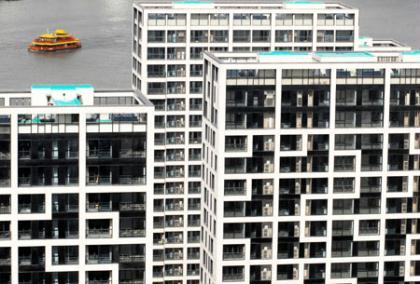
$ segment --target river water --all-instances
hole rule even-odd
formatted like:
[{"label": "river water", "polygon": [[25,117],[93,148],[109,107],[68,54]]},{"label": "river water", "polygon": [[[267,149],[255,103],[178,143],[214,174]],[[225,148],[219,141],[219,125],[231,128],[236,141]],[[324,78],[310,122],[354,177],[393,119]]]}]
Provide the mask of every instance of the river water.
[{"label": "river water", "polygon": [[[130,56],[131,46],[131,0],[31,0],[9,1],[0,0],[0,90],[29,90],[31,84],[38,83],[91,83],[98,89],[129,89],[131,85],[131,60]],[[420,30],[418,22],[418,14],[420,14],[420,0],[339,0],[361,9],[361,34],[381,38],[393,38],[420,48]],[[49,54],[36,54],[28,53],[26,49],[29,42],[38,35],[48,30],[52,31],[57,28],[63,28],[82,39],[83,48],[72,52]]]}]

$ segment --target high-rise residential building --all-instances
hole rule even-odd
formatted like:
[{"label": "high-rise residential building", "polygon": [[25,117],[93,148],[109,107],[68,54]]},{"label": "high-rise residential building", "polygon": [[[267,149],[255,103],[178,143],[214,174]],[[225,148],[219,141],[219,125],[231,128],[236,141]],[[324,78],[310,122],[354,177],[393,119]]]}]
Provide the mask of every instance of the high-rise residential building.
[{"label": "high-rise residential building", "polygon": [[374,45],[386,47],[400,44],[390,41],[375,41],[359,37],[358,10],[342,4],[296,1],[282,3],[278,1],[166,1],[146,0],[135,2],[133,9],[133,66],[132,83],[134,88],[139,90],[155,105],[154,205],[153,249],[154,254],[153,270],[154,276],[153,283],[199,283],[200,245],[200,205],[201,179],[204,174],[201,169],[202,163],[203,51],[218,52],[282,51],[289,50],[306,52],[314,50],[323,51],[347,51],[368,49]]},{"label": "high-rise residential building", "polygon": [[202,228],[201,283],[381,283],[407,284],[420,282],[420,198],[420,51],[384,52],[353,51],[349,52],[305,52],[275,51],[250,53],[204,53],[204,116],[203,151],[204,155],[202,205],[203,211]]},{"label": "high-rise residential building", "polygon": [[114,284],[151,283],[151,266],[145,265],[152,257],[151,243],[153,235],[145,229],[152,224],[152,194],[146,189],[152,187],[153,169],[146,166],[153,158],[153,129],[154,117],[153,106],[143,97],[134,92],[95,92],[91,85],[34,85],[30,92],[0,93],[0,255],[0,283],[91,284]]}]

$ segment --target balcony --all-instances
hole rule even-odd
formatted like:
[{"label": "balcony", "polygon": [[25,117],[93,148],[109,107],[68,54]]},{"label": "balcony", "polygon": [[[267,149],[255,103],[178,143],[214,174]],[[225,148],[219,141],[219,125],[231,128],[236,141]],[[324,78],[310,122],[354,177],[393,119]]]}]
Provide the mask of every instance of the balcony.
[{"label": "balcony", "polygon": [[165,267],[164,274],[166,276],[170,277],[177,276],[181,276],[183,275],[183,271],[181,266],[176,266],[173,265]]},{"label": "balcony", "polygon": [[88,228],[86,232],[86,237],[89,238],[111,238],[112,236],[112,229],[110,228]]},{"label": "balcony", "polygon": [[112,236],[112,220],[104,219],[96,219],[92,220],[87,220],[86,237],[89,238],[111,238]]},{"label": "balcony", "polygon": [[87,212],[108,212],[112,211],[112,205],[111,201],[107,202],[87,202],[86,207]]},{"label": "balcony", "polygon": [[228,282],[243,282],[245,277],[244,278],[244,273],[223,273],[223,281]]},{"label": "balcony", "polygon": [[112,255],[110,251],[110,254],[88,254],[86,260],[87,264],[108,264],[112,263]]}]

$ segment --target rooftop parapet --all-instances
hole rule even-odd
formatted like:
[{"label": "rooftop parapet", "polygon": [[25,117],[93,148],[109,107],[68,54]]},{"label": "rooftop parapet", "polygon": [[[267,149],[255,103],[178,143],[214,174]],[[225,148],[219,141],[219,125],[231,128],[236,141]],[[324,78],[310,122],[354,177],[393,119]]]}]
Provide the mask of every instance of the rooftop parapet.
[{"label": "rooftop parapet", "polygon": [[291,63],[289,64],[298,63],[372,63],[377,62],[384,63],[388,62],[397,63],[420,63],[420,50],[409,50],[411,51],[391,52],[382,51],[374,52],[363,51],[341,52],[298,52],[288,51],[252,52],[247,53],[236,52],[214,53],[204,52],[210,57],[221,63]]},{"label": "rooftop parapet", "polygon": [[31,87],[32,101],[32,106],[72,106],[89,105],[93,105],[94,101],[94,89],[92,85],[86,84],[76,84],[72,85],[34,85]]},{"label": "rooftop parapet", "polygon": [[311,1],[299,0],[282,1],[276,0],[263,0],[259,1],[251,0],[244,0],[240,1],[230,0],[135,0],[134,5],[152,9],[172,9],[170,8],[179,9],[248,9],[257,7],[263,9],[276,9],[299,10],[343,10],[358,10],[356,9],[338,2]]}]

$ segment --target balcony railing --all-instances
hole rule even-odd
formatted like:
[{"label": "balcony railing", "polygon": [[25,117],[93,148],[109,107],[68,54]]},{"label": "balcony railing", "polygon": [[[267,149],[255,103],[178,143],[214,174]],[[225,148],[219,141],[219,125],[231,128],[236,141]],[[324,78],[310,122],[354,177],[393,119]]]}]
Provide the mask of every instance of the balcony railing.
[{"label": "balcony railing", "polygon": [[122,211],[144,211],[145,209],[145,204],[140,203],[128,202],[120,202],[119,206],[119,210]]},{"label": "balcony railing", "polygon": [[223,252],[223,259],[226,260],[240,260],[244,259],[245,255],[243,251],[240,251],[236,252]]},{"label": "balcony railing", "polygon": [[87,238],[111,238],[112,236],[112,229],[110,228],[88,228],[86,232],[87,234]]},{"label": "balcony railing", "polygon": [[134,263],[143,262],[145,260],[145,256],[140,254],[129,254],[125,255],[121,254],[120,253],[119,258],[120,263]]},{"label": "balcony railing", "polygon": [[107,264],[112,263],[112,256],[110,255],[101,255],[91,254],[87,256],[87,264]]},{"label": "balcony railing", "polygon": [[120,228],[120,237],[125,237],[129,238],[138,237],[145,237],[145,230],[143,229],[126,229],[122,228],[121,230]]},{"label": "balcony railing", "polygon": [[88,212],[107,212],[112,211],[112,203],[110,202],[88,202],[86,206],[87,213]]},{"label": "balcony railing", "polygon": [[244,281],[244,274],[242,273],[231,273],[227,274],[223,274],[223,281],[230,282],[240,282]]},{"label": "balcony railing", "polygon": [[92,176],[87,176],[87,184],[90,185],[110,185],[111,183],[111,176],[107,176],[91,175]]}]

